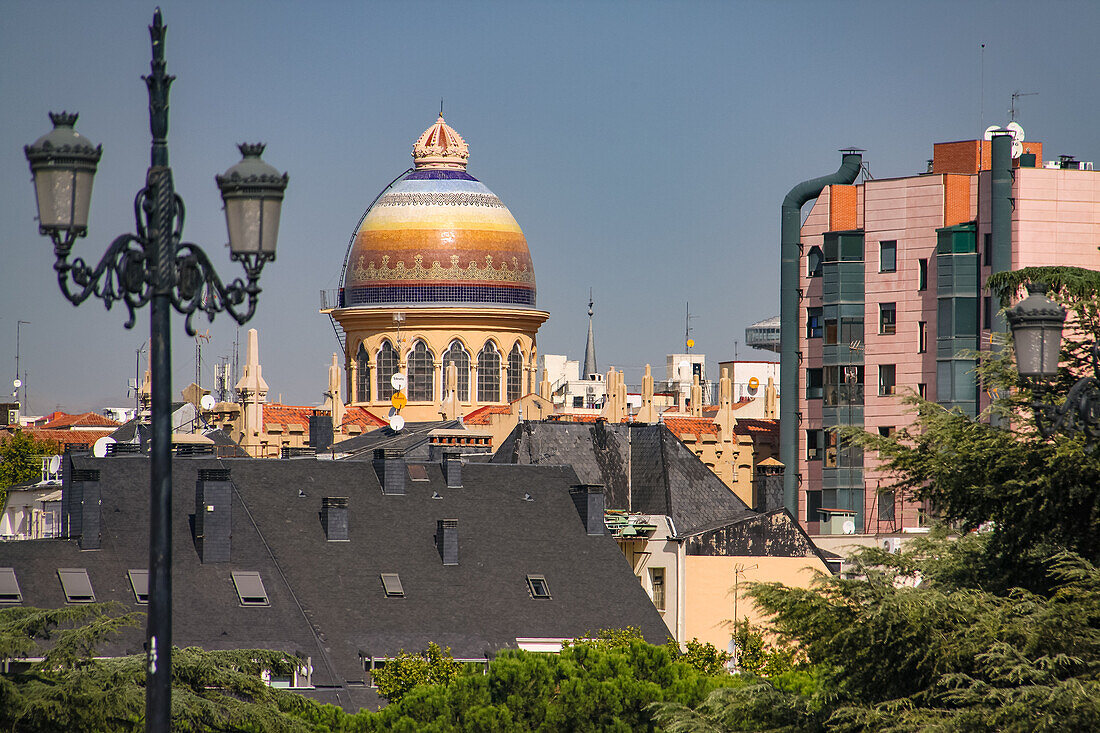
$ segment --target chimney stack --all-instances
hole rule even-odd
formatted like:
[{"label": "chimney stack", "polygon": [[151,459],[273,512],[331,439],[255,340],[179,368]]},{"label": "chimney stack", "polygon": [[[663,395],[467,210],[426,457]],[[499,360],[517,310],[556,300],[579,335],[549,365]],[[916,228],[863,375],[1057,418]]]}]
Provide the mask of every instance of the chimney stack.
[{"label": "chimney stack", "polygon": [[324,410],[314,410],[309,419],[309,444],[318,454],[328,450],[332,446],[334,439],[334,423],[331,412]]},{"label": "chimney stack", "polygon": [[591,484],[593,485],[578,485],[571,489],[570,493],[579,514],[584,524],[588,535],[605,535],[604,515],[605,509],[605,498],[602,485]]},{"label": "chimney stack", "polygon": [[327,541],[331,542],[342,541],[349,541],[348,514],[348,497],[323,497],[322,502],[321,518]]},{"label": "chimney stack", "polygon": [[227,562],[231,560],[232,485],[230,481],[230,471],[226,469],[199,469],[196,483],[194,528],[197,548],[201,563]]},{"label": "chimney stack", "polygon": [[443,565],[458,565],[458,519],[444,519],[437,521],[437,531],[435,539],[438,551],[442,559]]},{"label": "chimney stack", "polygon": [[442,464],[442,469],[447,488],[462,488],[461,450],[453,449],[449,449],[445,448],[443,451]]},{"label": "chimney stack", "polygon": [[67,471],[63,471],[62,506],[63,535],[67,537],[77,539],[81,550],[101,549],[101,506],[100,471],[93,469],[78,469],[72,466],[66,456]]},{"label": "chimney stack", "polygon": [[381,486],[383,495],[405,495],[406,465],[403,450],[391,448],[380,448],[374,450],[373,466]]}]

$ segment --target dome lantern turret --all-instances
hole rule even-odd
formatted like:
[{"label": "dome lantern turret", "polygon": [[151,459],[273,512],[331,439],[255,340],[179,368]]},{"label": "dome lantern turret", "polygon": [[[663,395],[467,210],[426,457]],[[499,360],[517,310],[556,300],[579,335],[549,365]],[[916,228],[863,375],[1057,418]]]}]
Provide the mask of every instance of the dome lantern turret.
[{"label": "dome lantern turret", "polygon": [[468,144],[453,128],[446,124],[441,114],[435,123],[424,132],[414,145],[412,153],[416,170],[437,169],[465,170],[469,156]]}]

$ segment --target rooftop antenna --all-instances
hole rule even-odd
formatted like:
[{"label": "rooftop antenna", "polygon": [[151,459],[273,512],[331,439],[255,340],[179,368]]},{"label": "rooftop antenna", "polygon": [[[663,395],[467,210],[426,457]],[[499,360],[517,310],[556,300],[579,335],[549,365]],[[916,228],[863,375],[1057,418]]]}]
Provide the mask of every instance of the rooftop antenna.
[{"label": "rooftop antenna", "polygon": [[[23,402],[26,398],[26,393],[24,381],[20,379],[20,349],[21,325],[30,325],[30,321],[21,320],[17,320],[17,335],[15,379],[13,381],[14,390],[13,395],[20,403],[19,407],[21,414],[23,409]],[[19,401],[19,391],[22,386],[24,389],[24,397],[23,401]]]},{"label": "rooftop antenna", "polygon": [[203,333],[197,333],[195,337],[196,345],[195,384],[201,387],[201,363],[202,343],[204,339],[208,343],[211,339],[209,328]]},{"label": "rooftop antenna", "polygon": [[979,129],[984,129],[984,59],[985,43],[980,43],[980,53],[979,92],[980,102],[979,111]]},{"label": "rooftop antenna", "polygon": [[689,322],[695,317],[690,312],[690,304],[688,301],[686,304],[685,331],[685,347],[690,354],[691,349],[694,345],[694,340],[690,337],[693,330]]},{"label": "rooftop antenna", "polygon": [[1011,94],[1010,115],[1010,122],[1016,122],[1017,106],[1017,102],[1020,97],[1027,96],[1034,96],[1040,94],[1037,92],[1029,92],[1025,93],[1017,90]]}]

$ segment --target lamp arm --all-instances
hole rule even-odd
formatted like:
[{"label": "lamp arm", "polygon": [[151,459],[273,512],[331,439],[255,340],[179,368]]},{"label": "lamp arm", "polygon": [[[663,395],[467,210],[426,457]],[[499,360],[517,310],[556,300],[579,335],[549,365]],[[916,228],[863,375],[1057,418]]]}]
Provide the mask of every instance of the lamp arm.
[{"label": "lamp arm", "polygon": [[[222,282],[205,252],[194,243],[183,243],[176,249],[175,258],[177,278],[176,286],[171,293],[172,302],[175,309],[186,316],[185,325],[189,337],[196,334],[191,320],[197,312],[205,312],[211,323],[218,312],[225,311],[240,324],[244,324],[254,315],[260,290],[257,283],[266,258],[243,261],[247,281],[237,278],[227,284]],[[241,308],[247,301],[247,307]]]},{"label": "lamp arm", "polygon": [[[55,250],[58,254],[54,265],[61,291],[72,304],[79,305],[92,295],[100,297],[109,311],[116,300],[124,302],[128,310],[128,318],[124,325],[128,329],[134,326],[137,309],[148,303],[153,293],[152,284],[146,269],[147,251],[143,240],[132,234],[123,234],[114,240],[98,264],[93,268],[79,257],[69,262],[67,252],[55,237]],[[70,287],[70,281],[80,289],[75,291]]]},{"label": "lamp arm", "polygon": [[1062,405],[1054,405],[1041,397],[1037,397],[1032,404],[1038,430],[1044,438],[1049,438],[1058,433],[1070,434],[1083,433],[1090,446],[1100,441],[1100,379],[1094,376],[1080,378],[1072,387]]}]

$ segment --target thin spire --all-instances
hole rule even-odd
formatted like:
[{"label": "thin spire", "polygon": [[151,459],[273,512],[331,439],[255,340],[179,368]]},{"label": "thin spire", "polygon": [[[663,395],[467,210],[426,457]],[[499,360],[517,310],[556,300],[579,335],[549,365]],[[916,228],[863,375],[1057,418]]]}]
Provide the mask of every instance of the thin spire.
[{"label": "thin spire", "polygon": [[596,358],[593,328],[593,308],[594,302],[592,296],[592,291],[590,288],[590,297],[588,305],[588,313],[589,317],[588,332],[585,354],[584,369],[582,379],[589,379],[590,376],[598,373],[596,362]]}]

